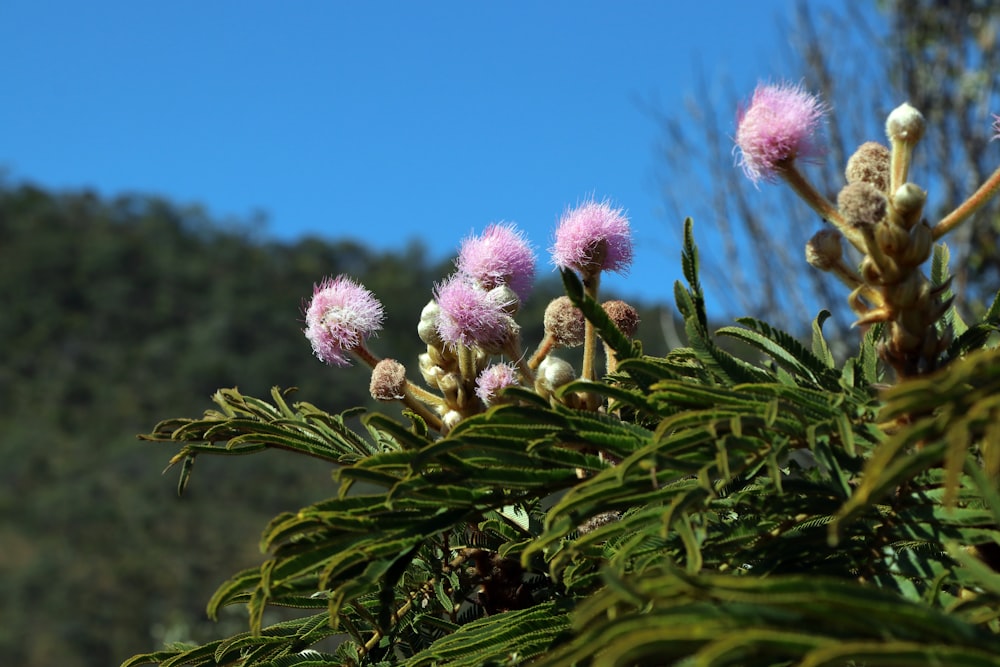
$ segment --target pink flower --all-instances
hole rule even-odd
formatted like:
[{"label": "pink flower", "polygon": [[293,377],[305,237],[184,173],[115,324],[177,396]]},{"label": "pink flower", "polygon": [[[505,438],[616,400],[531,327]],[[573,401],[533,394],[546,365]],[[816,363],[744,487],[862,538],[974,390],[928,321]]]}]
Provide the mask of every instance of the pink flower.
[{"label": "pink flower", "polygon": [[440,310],[437,323],[437,328],[443,342],[456,346],[481,347],[489,351],[501,351],[517,327],[505,308],[512,304],[500,300],[495,295],[505,290],[498,290],[489,292],[474,284],[463,274],[455,274],[435,287],[434,296]]},{"label": "pink flower", "polygon": [[555,242],[551,249],[553,262],[561,268],[572,268],[584,273],[596,270],[626,272],[632,262],[633,252],[629,222],[621,208],[613,209],[607,201],[598,202],[590,200],[567,212],[562,216],[555,234]]},{"label": "pink flower", "polygon": [[318,358],[328,364],[339,366],[350,366],[350,360],[346,353],[360,346],[363,341],[380,330],[384,315],[383,307],[369,290],[345,276],[341,275],[334,278],[326,278],[314,288],[314,294],[305,309],[306,328],[304,332]]},{"label": "pink flower", "polygon": [[736,150],[739,150],[738,164],[742,167],[746,176],[756,184],[762,180],[773,181],[784,164],[797,158],[809,160],[820,157],[823,153],[823,146],[815,140],[817,131],[827,107],[817,98],[806,92],[799,85],[783,84],[779,85],[758,85],[748,107],[739,109],[737,116]]},{"label": "pink flower", "polygon": [[487,407],[494,405],[498,402],[498,396],[503,389],[519,384],[517,371],[512,364],[503,363],[489,366],[481,372],[476,382],[476,394]]},{"label": "pink flower", "polygon": [[488,290],[500,285],[508,285],[523,303],[531,289],[535,268],[535,259],[531,248],[521,232],[511,224],[492,224],[486,228],[481,236],[468,238],[463,241],[456,264],[458,271],[470,277],[481,287]]}]

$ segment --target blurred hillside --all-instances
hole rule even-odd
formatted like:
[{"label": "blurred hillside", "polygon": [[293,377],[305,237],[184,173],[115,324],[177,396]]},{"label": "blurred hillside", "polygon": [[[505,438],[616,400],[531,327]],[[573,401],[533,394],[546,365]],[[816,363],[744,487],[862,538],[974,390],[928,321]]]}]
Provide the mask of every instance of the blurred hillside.
[{"label": "blurred hillside", "polygon": [[[229,630],[205,622],[189,627],[189,619],[204,618],[204,605],[225,574],[260,562],[257,539],[269,517],[333,494],[329,469],[276,452],[226,462],[201,458],[184,498],[175,496],[176,470],[161,476],[171,451],[135,439],[163,418],[201,415],[216,388],[238,386],[245,394],[266,396],[272,386],[300,388],[295,397],[335,411],[370,403],[366,368],[332,369],[315,360],[301,332],[301,304],[323,276],[347,272],[369,287],[385,305],[388,320],[372,351],[408,362],[421,351],[414,327],[432,286],[451,271],[451,262],[433,263],[418,243],[399,253],[376,253],[356,244],[304,239],[290,244],[260,240],[251,226],[213,221],[197,208],[181,208],[156,198],[130,196],[104,200],[89,192],[55,193],[0,181],[0,452],[0,592],[0,653],[11,666],[107,666],[166,641],[204,641],[245,626],[238,610],[221,621]],[[541,314],[549,299],[562,291],[555,277],[545,274],[520,318],[528,350],[541,338]],[[639,330],[649,353],[664,353],[657,310],[641,308],[646,326]]]}]

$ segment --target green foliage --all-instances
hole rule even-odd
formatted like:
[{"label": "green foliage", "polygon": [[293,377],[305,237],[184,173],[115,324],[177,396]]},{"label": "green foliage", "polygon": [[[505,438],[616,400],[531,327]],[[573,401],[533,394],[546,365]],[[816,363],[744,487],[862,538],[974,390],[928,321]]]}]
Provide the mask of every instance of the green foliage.
[{"label": "green foliage", "polygon": [[[352,242],[305,239],[284,243],[266,240],[251,224],[214,221],[201,210],[143,196],[100,197],[88,192],[55,193],[0,181],[0,291],[4,296],[0,325],[0,455],[3,459],[0,499],[0,562],[4,595],[0,597],[0,653],[3,663],[29,667],[104,667],[164,641],[204,642],[245,629],[245,616],[236,608],[225,611],[216,625],[205,618],[204,603],[228,570],[259,564],[258,533],[272,515],[330,495],[330,462],[273,451],[223,460],[205,455],[185,459],[176,467],[195,474],[181,499],[159,473],[177,449],[172,445],[137,446],[135,435],[168,414],[199,415],[218,387],[238,386],[242,396],[266,396],[273,384],[299,389],[249,405],[280,415],[282,400],[343,408],[371,404],[364,367],[332,370],[315,360],[302,333],[301,303],[322,276],[347,271],[377,293],[389,312],[388,325],[371,347],[411,358],[421,351],[412,326],[428,296],[427,287],[451,271],[451,260],[432,261],[416,243],[398,252],[375,252]],[[541,314],[549,298],[563,291],[554,275],[524,305],[526,338],[541,338]],[[320,410],[301,408],[311,421],[303,430],[289,434],[289,446],[324,444],[312,434],[338,430],[341,424]],[[255,437],[252,420],[217,436],[239,438],[233,446],[247,453],[277,443],[272,430]],[[338,453],[348,463],[371,453],[349,448],[386,445],[345,429],[337,432],[350,443]],[[294,612],[274,608],[266,613],[268,625],[288,619]],[[643,316],[654,323],[658,316],[647,308]],[[357,425],[355,417],[346,412],[344,422]],[[655,337],[646,344],[662,353]]]},{"label": "green foliage", "polygon": [[[720,348],[710,332],[697,272],[698,256],[690,220],[685,228],[684,284],[674,289],[690,345],[653,357],[618,336],[570,275],[563,275],[568,292],[621,356],[617,373],[600,383],[572,383],[561,392],[585,391],[603,396],[605,410],[576,410],[520,389],[509,394],[518,400],[466,419],[442,438],[428,433],[421,424],[368,413],[355,430],[347,427],[352,414],[328,415],[308,402],[289,403],[278,389],[267,403],[228,389],[215,396],[220,409],[200,419],[162,421],[148,438],[180,447],[173,461],[180,464],[205,455],[233,456],[264,448],[289,450],[336,464],[337,494],[273,519],[262,534],[263,564],[234,574],[208,602],[211,615],[234,603],[249,610],[249,630],[206,646],[169,648],[129,659],[130,665],[761,665],[1000,665],[1000,502],[999,357],[996,349],[981,349],[955,359],[934,377],[911,380],[880,394],[875,330],[866,335],[856,356],[837,367],[822,336],[823,312],[814,323],[811,347],[755,319],[719,331],[767,357],[759,364]],[[308,610],[297,620],[267,626],[263,613],[274,605]],[[311,648],[337,631],[344,639],[333,648]]]}]

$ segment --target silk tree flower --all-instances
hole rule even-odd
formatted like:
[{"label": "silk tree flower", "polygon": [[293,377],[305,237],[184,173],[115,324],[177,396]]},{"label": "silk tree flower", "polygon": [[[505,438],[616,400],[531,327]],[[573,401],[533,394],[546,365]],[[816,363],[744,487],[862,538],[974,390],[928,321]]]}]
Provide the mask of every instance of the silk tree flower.
[{"label": "silk tree flower", "polygon": [[739,152],[738,163],[748,178],[757,185],[761,180],[773,182],[783,166],[795,159],[813,160],[823,155],[823,147],[817,140],[817,131],[827,108],[817,97],[806,92],[799,85],[784,84],[780,85],[758,85],[754,92],[749,106],[738,111],[737,118],[736,148]]},{"label": "silk tree flower", "polygon": [[553,263],[563,269],[571,268],[585,274],[600,271],[627,272],[633,257],[633,251],[629,221],[621,208],[613,209],[607,200],[600,202],[590,200],[573,209],[569,210],[562,216],[555,234],[555,242],[551,249]]},{"label": "silk tree flower", "polygon": [[505,388],[519,384],[517,369],[510,363],[501,363],[489,366],[481,372],[476,381],[476,394],[487,407],[497,405],[500,392]]},{"label": "silk tree flower", "polygon": [[366,339],[381,329],[384,313],[382,305],[369,290],[346,276],[340,275],[334,278],[326,278],[314,288],[314,294],[305,309],[306,328],[304,332],[318,358],[328,364],[344,367],[350,365],[350,360],[346,353],[361,346]]},{"label": "silk tree flower", "polygon": [[535,271],[535,258],[530,245],[519,230],[512,224],[490,224],[481,235],[468,238],[463,241],[456,264],[458,271],[468,276],[484,289],[489,290],[501,285],[505,285],[511,288],[523,303],[531,289]]},{"label": "silk tree flower", "polygon": [[498,290],[487,291],[470,281],[469,277],[461,273],[457,273],[435,287],[434,296],[439,308],[437,328],[443,342],[452,346],[480,347],[490,352],[502,350],[517,329],[517,325],[505,310],[511,304],[497,298]]}]

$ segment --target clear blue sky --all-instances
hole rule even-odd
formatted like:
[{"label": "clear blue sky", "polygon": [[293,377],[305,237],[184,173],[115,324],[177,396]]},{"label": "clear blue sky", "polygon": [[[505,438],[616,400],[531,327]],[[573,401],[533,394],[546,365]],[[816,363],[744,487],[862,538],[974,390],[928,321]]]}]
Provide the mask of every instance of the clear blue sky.
[{"label": "clear blue sky", "polygon": [[286,240],[310,233],[331,239],[352,237],[378,248],[398,248],[417,237],[439,258],[451,253],[462,238],[494,221],[516,221],[538,248],[540,265],[549,270],[548,248],[559,213],[588,196],[607,197],[629,211],[637,244],[635,265],[628,279],[609,278],[605,284],[629,296],[669,301],[679,270],[676,221],[662,219],[653,177],[659,128],[636,100],[657,100],[663,110],[678,105],[694,88],[698,68],[712,79],[724,75],[749,94],[756,82],[788,75],[773,66],[788,39],[781,29],[795,8],[793,0],[420,2],[201,0],[143,1],[3,0],[0,4],[0,163],[10,179],[58,189],[92,188],[105,195],[148,193],[203,206],[215,217],[249,218],[256,210],[267,214],[266,234]]}]

